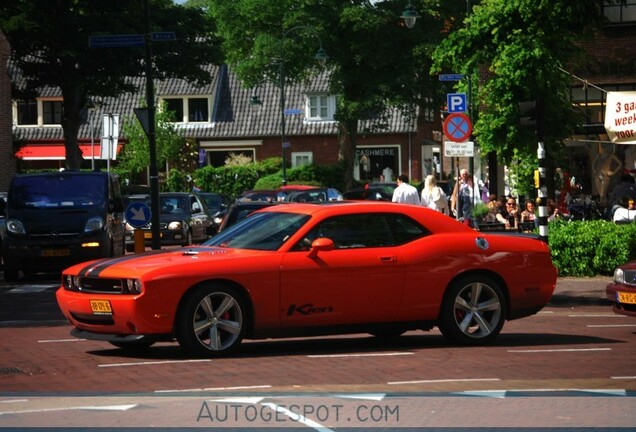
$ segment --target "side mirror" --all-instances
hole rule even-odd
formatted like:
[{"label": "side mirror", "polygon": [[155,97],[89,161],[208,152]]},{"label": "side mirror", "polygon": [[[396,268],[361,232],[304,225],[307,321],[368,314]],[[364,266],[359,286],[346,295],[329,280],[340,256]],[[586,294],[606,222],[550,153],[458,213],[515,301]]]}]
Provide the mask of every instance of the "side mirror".
[{"label": "side mirror", "polygon": [[317,256],[318,252],[323,252],[330,251],[335,249],[335,245],[332,239],[326,238],[318,238],[312,242],[310,250],[307,257],[313,258]]}]

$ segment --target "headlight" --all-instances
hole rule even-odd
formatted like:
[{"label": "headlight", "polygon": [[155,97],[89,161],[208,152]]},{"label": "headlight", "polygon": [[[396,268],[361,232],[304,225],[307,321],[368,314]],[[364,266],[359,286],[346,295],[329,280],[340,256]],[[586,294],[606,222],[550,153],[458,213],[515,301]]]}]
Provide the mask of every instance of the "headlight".
[{"label": "headlight", "polygon": [[66,290],[70,290],[77,291],[79,288],[79,277],[75,275],[66,274],[64,275],[63,276],[63,285]]},{"label": "headlight", "polygon": [[133,231],[136,229],[128,223],[126,223],[125,226],[125,230],[128,231]]},{"label": "headlight", "polygon": [[182,226],[182,222],[180,221],[173,221],[168,224],[168,229],[171,230],[181,230]]},{"label": "headlight", "polygon": [[84,231],[86,233],[97,231],[102,229],[104,225],[102,218],[98,217],[93,217],[95,218],[90,218],[87,222],[85,226]]},{"label": "headlight", "polygon": [[213,219],[214,224],[216,225],[220,225],[222,223],[223,219],[223,217],[222,216],[218,216]]},{"label": "headlight", "polygon": [[625,282],[625,278],[624,271],[620,268],[616,268],[614,272],[614,278],[613,276],[614,283],[619,284],[624,284]]},{"label": "headlight", "polygon": [[18,234],[22,235],[26,234],[26,231],[24,226],[22,222],[18,220],[15,220],[11,219],[6,222],[6,226],[8,231],[14,234]]},{"label": "headlight", "polygon": [[126,287],[129,293],[134,294],[140,294],[142,291],[142,284],[140,280],[138,279],[127,279],[126,282]]}]

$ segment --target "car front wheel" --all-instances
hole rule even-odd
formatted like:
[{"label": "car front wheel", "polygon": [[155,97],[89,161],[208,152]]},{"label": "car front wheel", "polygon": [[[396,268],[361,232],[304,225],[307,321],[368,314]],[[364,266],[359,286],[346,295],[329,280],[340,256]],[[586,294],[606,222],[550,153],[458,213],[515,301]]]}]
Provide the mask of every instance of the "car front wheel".
[{"label": "car front wheel", "polygon": [[228,353],[236,349],[240,344],[245,332],[246,307],[241,295],[236,289],[216,284],[201,287],[190,293],[184,300],[179,313],[176,328],[176,336],[179,343],[186,351],[198,356],[216,356]]},{"label": "car front wheel", "polygon": [[505,320],[506,300],[500,287],[494,280],[485,276],[472,276],[460,279],[451,285],[443,301],[439,322],[439,328],[444,336],[455,342],[466,345],[475,345],[489,342],[499,334],[503,326]]}]

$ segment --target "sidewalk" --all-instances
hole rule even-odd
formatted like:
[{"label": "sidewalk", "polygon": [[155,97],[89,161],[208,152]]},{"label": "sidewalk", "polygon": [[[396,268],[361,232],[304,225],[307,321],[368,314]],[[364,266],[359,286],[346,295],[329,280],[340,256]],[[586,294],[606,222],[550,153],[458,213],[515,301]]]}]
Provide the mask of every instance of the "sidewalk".
[{"label": "sidewalk", "polygon": [[557,284],[553,296],[550,302],[551,305],[605,305],[609,306],[610,302],[605,295],[605,288],[612,280],[612,276],[598,276],[588,278],[566,277],[558,277]]}]

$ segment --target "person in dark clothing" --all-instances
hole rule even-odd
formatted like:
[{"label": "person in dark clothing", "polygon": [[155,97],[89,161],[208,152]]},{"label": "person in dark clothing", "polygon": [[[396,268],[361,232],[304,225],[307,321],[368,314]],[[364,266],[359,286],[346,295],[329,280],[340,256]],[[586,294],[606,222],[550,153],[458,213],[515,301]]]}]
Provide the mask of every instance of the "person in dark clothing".
[{"label": "person in dark clothing", "polygon": [[607,209],[610,214],[608,215],[610,220],[617,205],[618,206],[621,206],[624,200],[627,199],[632,198],[636,196],[636,182],[633,176],[628,173],[624,173],[621,177],[621,183],[614,188],[612,192],[609,200]]}]

